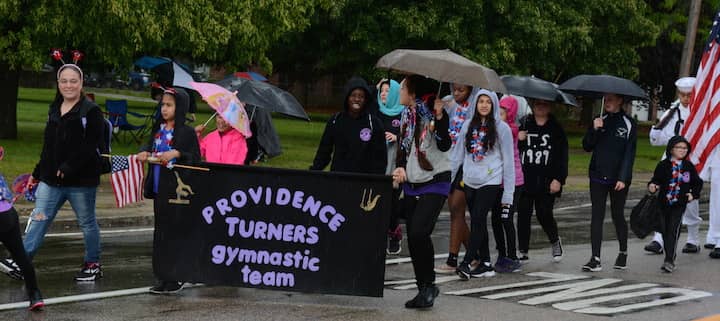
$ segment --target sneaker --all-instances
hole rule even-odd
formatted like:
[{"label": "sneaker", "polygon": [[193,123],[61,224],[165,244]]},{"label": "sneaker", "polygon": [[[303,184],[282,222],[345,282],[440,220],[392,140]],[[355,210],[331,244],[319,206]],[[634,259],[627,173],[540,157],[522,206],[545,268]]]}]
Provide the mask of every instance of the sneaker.
[{"label": "sneaker", "polygon": [[27,308],[31,311],[37,311],[41,310],[44,305],[45,305],[41,294],[39,290],[35,290],[29,297],[29,303],[30,301],[29,308]]},{"label": "sneaker", "polygon": [[625,253],[619,253],[616,259],[615,263],[613,267],[615,269],[623,270],[627,269],[627,254]]},{"label": "sneaker", "polygon": [[521,271],[522,267],[522,265],[519,260],[515,259],[509,259],[509,262],[507,266],[507,270],[512,273],[519,272]]},{"label": "sneaker", "polygon": [[707,243],[705,245],[704,243],[704,247],[705,249],[709,249],[711,250],[715,248],[715,244]]},{"label": "sneaker", "polygon": [[460,278],[462,280],[469,280],[471,276],[471,272],[472,270],[469,264],[462,263],[461,262],[456,269],[456,273]]},{"label": "sneaker", "polygon": [[82,282],[93,282],[100,278],[102,278],[103,274],[99,263],[89,263],[85,262],[81,269],[75,276],[75,281]]},{"label": "sneaker", "polygon": [[652,241],[644,247],[644,250],[650,253],[655,254],[663,254],[663,246],[659,243],[656,241]]},{"label": "sneaker", "polygon": [[528,253],[529,252],[519,251],[520,255],[518,259],[518,260],[522,261],[526,261],[529,260]]},{"label": "sneaker", "polygon": [[714,250],[710,252],[709,256],[714,259],[720,259],[720,248],[717,247],[713,249]]},{"label": "sneaker", "polygon": [[23,275],[17,264],[13,260],[9,258],[4,258],[6,259],[0,259],[0,270],[11,278],[18,280],[23,280]]},{"label": "sneaker", "polygon": [[589,261],[589,262],[582,266],[582,271],[589,272],[598,272],[602,270],[602,268],[599,257],[595,257],[593,256]]},{"label": "sneaker", "polygon": [[438,266],[437,265],[434,269],[435,272],[439,274],[450,274],[455,273],[457,268],[456,266],[452,266],[446,263],[443,264]]},{"label": "sneaker", "polygon": [[434,303],[434,299],[439,295],[439,290],[436,285],[433,284],[428,286],[420,286],[418,293],[413,299],[405,303],[405,307],[409,309],[421,309],[428,308],[432,307]]},{"label": "sneaker", "polygon": [[388,242],[386,252],[389,255],[395,255],[400,254],[401,250],[402,230],[400,226],[396,226],[398,227],[394,230],[388,232]]},{"label": "sneaker", "polygon": [[495,271],[491,263],[489,262],[483,262],[470,272],[470,276],[473,277],[490,277],[495,276]]},{"label": "sneaker", "polygon": [[512,272],[509,265],[512,264],[512,260],[506,257],[498,257],[498,258],[494,267],[495,271],[499,273],[507,273]]},{"label": "sneaker", "polygon": [[562,260],[563,256],[563,251],[561,241],[558,237],[558,240],[552,244],[552,257],[554,262],[559,262]]},{"label": "sneaker", "polygon": [[668,262],[664,262],[661,268],[662,271],[668,273],[673,273],[675,266],[673,263]]},{"label": "sneaker", "polygon": [[700,248],[696,245],[691,243],[686,243],[682,250],[682,253],[698,253],[700,252]]},{"label": "sneaker", "polygon": [[180,292],[184,286],[184,282],[183,282],[160,281],[158,284],[150,288],[149,292],[153,294],[171,294]]}]

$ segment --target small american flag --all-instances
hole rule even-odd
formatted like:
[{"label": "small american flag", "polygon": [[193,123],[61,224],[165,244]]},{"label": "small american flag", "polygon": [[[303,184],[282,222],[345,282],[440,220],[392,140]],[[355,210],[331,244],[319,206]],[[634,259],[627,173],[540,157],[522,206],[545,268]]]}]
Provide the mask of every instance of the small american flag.
[{"label": "small american flag", "polygon": [[112,169],[111,176],[111,183],[114,193],[117,207],[121,208],[129,204],[143,200],[142,192],[144,175],[142,161],[141,163],[134,154],[129,156],[111,156]]},{"label": "small american flag", "polygon": [[720,135],[717,135],[720,129],[720,40],[720,11],[715,17],[712,29],[697,72],[697,80],[694,86],[690,108],[690,113],[680,134],[687,138],[693,147],[688,159],[696,165],[697,171],[701,172],[710,154],[720,141]]}]

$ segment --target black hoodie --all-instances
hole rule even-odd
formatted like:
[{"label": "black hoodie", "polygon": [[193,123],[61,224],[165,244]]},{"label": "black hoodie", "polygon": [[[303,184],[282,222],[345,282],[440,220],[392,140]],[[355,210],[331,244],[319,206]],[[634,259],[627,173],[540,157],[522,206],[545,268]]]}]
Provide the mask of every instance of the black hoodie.
[{"label": "black hoodie", "polygon": [[[176,162],[186,164],[192,164],[200,161],[200,153],[198,140],[194,130],[192,127],[185,125],[185,117],[189,108],[189,97],[186,91],[180,88],[175,88],[175,126],[173,132],[173,138],[171,142],[171,147],[181,153]],[[151,199],[156,195],[153,191],[155,165],[149,164],[147,177],[145,181],[144,192],[145,197]],[[148,145],[142,147],[141,151],[152,152],[155,135],[158,131],[163,120],[159,120],[154,123]],[[163,181],[170,179],[175,179],[166,167],[161,166],[160,180]]]},{"label": "black hoodie", "polygon": [[[524,185],[527,192],[532,194],[541,193],[549,193],[549,186],[553,179],[557,180],[564,186],[568,173],[568,141],[562,126],[551,113],[546,123],[540,127],[536,122],[535,117],[529,115],[525,117],[520,121],[521,125],[520,130],[527,130],[527,138],[523,141],[519,141],[518,145],[524,178]],[[561,193],[555,193],[557,197]]]},{"label": "black hoodie", "polygon": [[[33,177],[51,186],[80,187],[91,187],[98,186],[101,169],[101,160],[98,150],[103,136],[104,123],[102,112],[96,104],[83,96],[66,114],[61,116],[60,111],[62,100],[58,99],[50,105],[47,122],[44,132],[44,140],[40,159],[32,173]],[[57,176],[58,169],[64,174],[63,179]],[[85,114],[85,125],[83,125],[83,114]]]},{"label": "black hoodie", "polygon": [[[386,145],[383,125],[381,121],[371,110],[374,100],[364,79],[357,77],[352,77],[346,85],[343,104],[345,110],[332,116],[327,123],[310,170],[322,170],[331,162],[330,171],[350,172],[376,174],[385,174],[387,159]],[[353,90],[359,88],[365,91],[366,99],[358,118],[353,118],[349,112],[348,99]]]},{"label": "black hoodie", "polygon": [[587,131],[583,139],[583,149],[588,152],[592,152],[591,160],[589,166],[589,176],[591,180],[596,180],[612,184],[620,180],[627,185],[631,184],[633,166],[635,157],[637,140],[637,125],[634,119],[630,118],[622,110],[616,113],[607,113],[603,115],[604,127],[595,130],[592,125]]},{"label": "black hoodie", "polygon": [[[669,185],[672,178],[672,165],[671,161],[672,157],[671,152],[675,145],[682,142],[686,143],[688,147],[687,155],[689,155],[691,150],[690,143],[684,138],[680,136],[675,136],[670,139],[666,149],[666,158],[658,163],[655,170],[652,178],[650,182],[659,186],[658,193],[658,198],[661,204],[668,206],[668,201],[666,195],[668,191]],[[693,164],[688,160],[686,155],[681,164],[680,173],[680,192],[678,198],[678,202],[671,206],[681,206],[687,204],[688,200],[686,193],[691,193],[694,199],[699,199],[703,185],[703,181],[698,175],[697,171]]]}]

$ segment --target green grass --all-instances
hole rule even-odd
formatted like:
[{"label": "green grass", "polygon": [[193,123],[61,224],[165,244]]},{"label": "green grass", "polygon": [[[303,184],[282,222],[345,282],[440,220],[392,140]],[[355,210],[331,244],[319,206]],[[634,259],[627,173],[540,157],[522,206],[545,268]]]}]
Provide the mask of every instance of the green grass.
[{"label": "green grass", "polygon": [[[20,88],[18,103],[18,140],[0,139],[0,145],[5,147],[6,157],[0,164],[0,170],[9,180],[21,173],[31,172],[39,157],[42,144],[42,133],[47,117],[48,106],[54,96],[54,89]],[[259,165],[282,168],[307,169],[311,164],[326,122],[330,115],[310,113],[311,122],[285,118],[279,115],[273,115],[273,121],[280,138],[283,154]],[[586,176],[590,153],[583,152],[581,144],[583,129],[568,127],[570,150],[570,176]],[[639,135],[637,154],[634,168],[634,172],[652,172],[664,148],[650,146],[646,130]],[[140,97],[148,97],[148,93],[126,90],[103,90],[87,89],[96,94],[96,99],[103,109],[106,98],[97,94],[105,92]],[[128,144],[113,142],[113,154],[128,154],[137,152],[139,145],[132,142]],[[136,112],[148,114],[152,112],[154,104],[147,102],[128,101],[129,109]],[[197,124],[203,122],[213,113],[204,102],[198,102]],[[209,127],[214,127],[213,121]],[[134,119],[130,118],[132,124]]]}]

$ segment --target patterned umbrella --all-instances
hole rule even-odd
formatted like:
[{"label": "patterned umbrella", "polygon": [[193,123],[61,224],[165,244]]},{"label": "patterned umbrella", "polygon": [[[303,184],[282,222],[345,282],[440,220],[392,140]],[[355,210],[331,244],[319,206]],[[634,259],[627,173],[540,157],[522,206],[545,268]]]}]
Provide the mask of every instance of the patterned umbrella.
[{"label": "patterned umbrella", "polygon": [[252,135],[247,114],[244,107],[244,103],[240,102],[234,93],[218,85],[212,83],[196,82],[190,82],[190,86],[199,93],[206,102],[233,127],[246,137],[251,137]]}]

